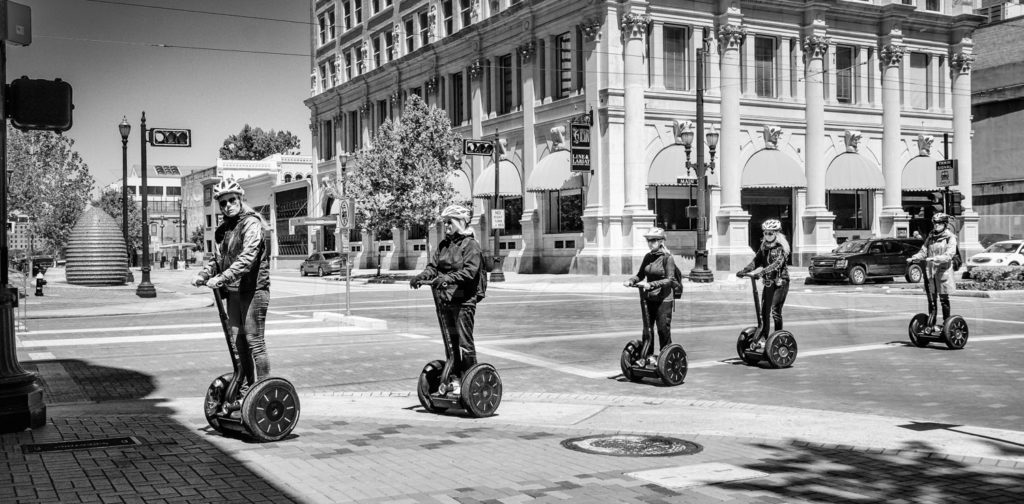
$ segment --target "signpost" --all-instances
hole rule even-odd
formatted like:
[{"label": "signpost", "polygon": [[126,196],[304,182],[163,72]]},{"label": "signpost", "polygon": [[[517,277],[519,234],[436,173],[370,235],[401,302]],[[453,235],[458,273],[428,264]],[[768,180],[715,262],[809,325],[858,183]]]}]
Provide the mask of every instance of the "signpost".
[{"label": "signpost", "polygon": [[958,185],[958,159],[946,159],[936,161],[936,185],[943,188],[943,208],[944,212],[948,213],[949,186],[954,185]]},{"label": "signpost", "polygon": [[573,122],[570,126],[571,171],[585,171],[589,172],[591,170],[590,151],[591,132],[589,124],[582,124]]},{"label": "signpost", "polygon": [[491,212],[491,220],[492,228],[496,230],[505,230],[505,212],[501,209],[492,209]]}]

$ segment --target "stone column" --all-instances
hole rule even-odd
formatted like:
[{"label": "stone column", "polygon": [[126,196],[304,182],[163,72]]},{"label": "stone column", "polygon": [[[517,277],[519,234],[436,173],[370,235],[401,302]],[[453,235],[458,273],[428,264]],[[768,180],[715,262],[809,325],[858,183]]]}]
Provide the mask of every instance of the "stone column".
[{"label": "stone column", "polygon": [[971,122],[971,70],[975,58],[973,54],[973,44],[969,38],[964,37],[959,44],[955,44],[950,58],[953,123],[953,158],[958,160],[958,189],[964,198],[962,202],[963,210],[960,236],[962,253],[966,257],[983,251],[978,239],[979,215],[973,209],[973,185]]},{"label": "stone column", "polygon": [[720,83],[721,103],[721,133],[718,151],[720,156],[721,206],[716,217],[718,221],[718,248],[713,251],[714,269],[718,270],[733,271],[740,268],[748,262],[752,254],[748,242],[748,228],[750,215],[741,208],[741,157],[740,87],[735,84],[740,82],[739,52],[747,31],[737,22],[723,22],[718,32],[721,61],[721,79]]},{"label": "stone column", "polygon": [[[591,157],[592,174],[581,174],[586,185],[585,207],[583,213],[583,249],[578,253],[575,266],[570,268],[570,273],[574,273],[606,275],[610,273],[610,260],[605,232],[608,226],[608,203],[609,169],[605,167],[606,151],[606,142],[610,141],[604,129],[607,115],[603,113],[598,90],[599,78],[586,78],[584,86],[586,110],[593,110],[594,115],[592,128]],[[603,52],[609,51],[608,44],[604,43],[601,24],[597,18],[585,20],[580,26],[584,39],[585,70],[589,76],[610,75],[608,64],[610,58],[601,57]],[[611,22],[609,28],[615,27]]]},{"label": "stone column", "polygon": [[[537,163],[537,146],[535,128],[536,119],[534,77],[537,45],[535,40],[530,40],[516,49],[522,64],[523,120],[523,179],[529,181]],[[532,273],[539,270],[540,258],[543,252],[543,221],[540,217],[543,213],[539,207],[536,193],[528,191],[524,193],[523,212],[521,220],[524,248],[518,271],[522,273]]]},{"label": "stone column", "polygon": [[644,93],[647,79],[647,67],[645,55],[645,38],[650,19],[649,15],[633,12],[627,12],[622,16],[621,23],[624,41],[623,59],[624,63],[624,136],[623,140],[625,175],[625,191],[624,214],[651,214],[647,207],[645,189],[645,140],[644,135],[645,113]]},{"label": "stone column", "polygon": [[806,128],[805,147],[806,207],[801,215],[803,236],[801,248],[794,248],[794,263],[803,264],[812,256],[830,251],[836,245],[833,234],[834,216],[825,205],[826,138],[824,106],[826,102],[825,95],[826,88],[822,75],[824,58],[830,57],[829,49],[831,42],[822,26],[816,26],[810,30],[810,34],[803,41],[805,60],[804,86],[805,90],[805,114]]},{"label": "stone column", "polygon": [[885,192],[882,211],[880,218],[881,235],[895,237],[909,232],[909,217],[902,207],[902,174],[903,166],[900,162],[900,154],[902,149],[900,124],[901,120],[900,66],[902,65],[905,48],[902,43],[902,36],[889,36],[884,42],[879,52],[881,63],[881,93],[883,132],[882,137],[882,167],[885,180]]}]

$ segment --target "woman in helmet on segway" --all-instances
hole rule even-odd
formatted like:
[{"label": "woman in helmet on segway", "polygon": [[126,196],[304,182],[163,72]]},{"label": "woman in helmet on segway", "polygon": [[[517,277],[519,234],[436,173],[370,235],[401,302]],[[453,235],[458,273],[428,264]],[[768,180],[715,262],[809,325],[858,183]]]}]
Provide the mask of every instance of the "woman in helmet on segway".
[{"label": "woman in helmet on segway", "polygon": [[[270,365],[264,341],[265,320],[270,298],[269,293],[269,248],[266,243],[266,226],[262,217],[243,201],[244,191],[234,179],[223,179],[213,189],[213,195],[218,202],[224,219],[215,231],[216,250],[214,256],[192,280],[192,285],[226,289],[228,320],[232,346],[240,358],[245,379],[238,392],[240,398],[256,381],[270,374]],[[231,410],[240,408],[238,402],[234,404],[225,404],[225,409]],[[229,390],[225,397],[234,397],[233,391]]]},{"label": "woman in helmet on segway", "polygon": [[761,346],[769,334],[768,324],[769,313],[774,324],[774,331],[783,330],[783,319],[782,312],[789,288],[790,279],[787,264],[791,249],[786,237],[781,232],[781,222],[776,219],[767,219],[762,224],[763,238],[752,262],[735,274],[741,278],[748,274],[754,278],[763,278],[764,282],[761,310],[762,327],[754,345]]},{"label": "woman in helmet on segway", "polygon": [[950,316],[950,303],[949,296],[955,289],[955,283],[952,272],[952,260],[957,252],[957,236],[950,228],[949,223],[950,219],[949,215],[939,212],[932,217],[933,228],[920,250],[907,260],[907,262],[926,260],[927,280],[924,284],[930,316],[935,315],[936,307],[931,292],[938,292],[943,319],[943,325],[938,324],[937,316],[932,318],[937,323],[929,330],[934,334],[940,334],[945,322]]},{"label": "woman in helmet on segway", "polygon": [[473,231],[468,227],[471,211],[459,205],[450,205],[442,211],[441,218],[444,224],[445,234],[425,269],[410,281],[411,288],[419,288],[421,284],[428,283],[439,290],[439,296],[442,300],[443,324],[452,338],[450,352],[453,359],[453,394],[459,395],[461,391],[461,375],[477,363],[473,335],[476,305],[485,295],[487,276],[482,269],[483,254],[480,246],[473,236]]},{"label": "woman in helmet on segway", "polygon": [[[633,287],[642,280],[646,279],[648,283],[644,299],[647,306],[647,312],[653,316],[659,339],[660,348],[664,350],[668,346],[672,344],[671,335],[671,322],[674,305],[673,286],[676,265],[672,254],[665,245],[665,234],[662,228],[654,227],[645,235],[650,251],[644,256],[637,274],[624,282],[624,286]],[[647,331],[652,337],[644,339],[640,355],[643,357],[635,364],[643,367],[650,358],[652,364],[657,364],[657,356],[654,352],[653,334]]]}]

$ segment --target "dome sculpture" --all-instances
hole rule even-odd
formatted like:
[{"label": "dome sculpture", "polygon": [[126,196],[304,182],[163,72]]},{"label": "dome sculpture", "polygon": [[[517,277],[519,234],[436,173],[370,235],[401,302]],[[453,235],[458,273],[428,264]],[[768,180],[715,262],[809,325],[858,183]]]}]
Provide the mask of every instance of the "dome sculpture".
[{"label": "dome sculpture", "polygon": [[120,226],[107,214],[97,207],[88,207],[79,219],[72,231],[66,250],[66,279],[69,284],[92,286],[111,285],[123,285],[127,282],[128,267],[126,247]]}]

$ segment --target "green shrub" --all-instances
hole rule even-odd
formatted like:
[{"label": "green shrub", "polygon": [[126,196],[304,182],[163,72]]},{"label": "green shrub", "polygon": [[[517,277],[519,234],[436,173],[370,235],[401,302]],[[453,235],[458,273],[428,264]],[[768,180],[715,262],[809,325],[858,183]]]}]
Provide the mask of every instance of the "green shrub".
[{"label": "green shrub", "polygon": [[999,281],[990,281],[973,281],[957,282],[955,287],[959,290],[1001,291],[1002,290],[1020,290],[1024,289],[1024,281],[1017,280]]},{"label": "green shrub", "polygon": [[980,283],[1006,281],[1024,281],[1024,267],[1015,266],[1011,267],[975,268],[971,273],[971,279]]}]

